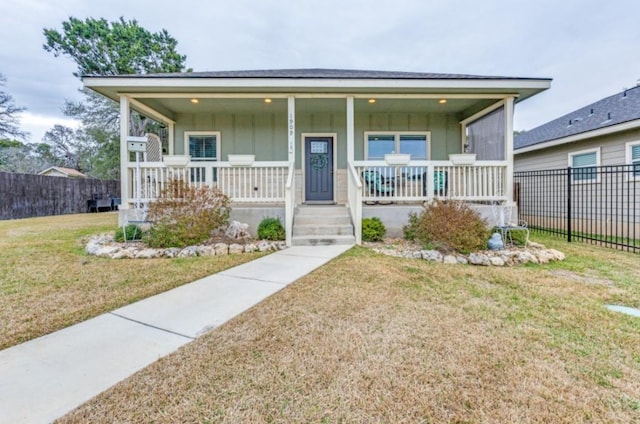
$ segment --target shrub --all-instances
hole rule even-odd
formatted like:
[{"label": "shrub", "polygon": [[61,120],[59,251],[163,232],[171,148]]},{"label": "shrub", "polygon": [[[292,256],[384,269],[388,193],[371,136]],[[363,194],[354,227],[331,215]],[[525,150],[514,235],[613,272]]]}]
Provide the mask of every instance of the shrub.
[{"label": "shrub", "polygon": [[122,242],[135,240],[139,240],[142,238],[143,232],[141,228],[134,224],[127,224],[124,228],[120,227],[115,230],[114,240],[117,242]]},{"label": "shrub", "polygon": [[490,230],[479,214],[462,201],[434,201],[412,220],[411,215],[404,235],[413,233],[416,240],[423,244],[425,248],[435,249],[449,252],[453,251],[465,254],[484,248],[490,234]]},{"label": "shrub", "polygon": [[363,241],[371,242],[382,241],[386,233],[386,229],[384,225],[379,218],[375,217],[370,218],[364,218],[362,221],[362,237]]},{"label": "shrub", "polygon": [[403,226],[403,231],[404,239],[411,241],[414,241],[416,238],[416,233],[417,227],[419,220],[419,215],[414,212],[409,212],[409,220],[408,224]]},{"label": "shrub", "polygon": [[266,240],[285,240],[286,236],[285,230],[279,219],[271,217],[265,217],[260,223],[257,230],[257,235],[259,239]]},{"label": "shrub", "polygon": [[153,223],[146,238],[148,245],[152,247],[183,247],[200,243],[210,238],[216,229],[227,228],[230,213],[229,198],[216,188],[204,187],[193,187],[181,180],[171,180],[155,202],[151,203],[149,208],[148,217]]}]

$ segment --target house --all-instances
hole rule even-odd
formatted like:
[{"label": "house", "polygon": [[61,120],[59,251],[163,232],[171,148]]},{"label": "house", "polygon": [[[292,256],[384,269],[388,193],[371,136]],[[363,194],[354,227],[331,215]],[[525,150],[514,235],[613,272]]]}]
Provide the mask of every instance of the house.
[{"label": "house", "polygon": [[[137,200],[143,203],[152,201],[170,178],[182,178],[195,185],[216,185],[233,199],[233,218],[249,223],[253,229],[264,216],[278,216],[285,224],[288,245],[361,241],[361,218],[378,215],[391,232],[400,233],[410,211],[435,198],[472,201],[481,211],[489,202],[512,202],[513,140],[513,105],[550,87],[550,79],[402,72],[322,69],[296,69],[83,77],[83,85],[120,103],[120,116],[127,116],[132,108],[167,127],[166,140],[160,140],[167,153],[158,161],[134,161],[127,147],[131,137],[128,119],[121,119],[121,221],[131,217]],[[466,150],[475,156],[448,156],[462,153]]]},{"label": "house", "polygon": [[59,177],[76,178],[88,178],[88,176],[77,170],[70,168],[53,166],[46,169],[38,173],[38,175],[53,176]]},{"label": "house", "polygon": [[591,241],[602,240],[614,241],[618,247],[640,238],[640,210],[637,206],[640,201],[640,172],[640,84],[585,106],[515,137],[514,161],[519,197],[518,202],[521,217],[533,226],[560,234],[586,239]]},{"label": "house", "polygon": [[516,171],[529,171],[545,169],[573,168],[640,163],[640,85],[600,100],[516,136],[514,142],[514,166]]}]

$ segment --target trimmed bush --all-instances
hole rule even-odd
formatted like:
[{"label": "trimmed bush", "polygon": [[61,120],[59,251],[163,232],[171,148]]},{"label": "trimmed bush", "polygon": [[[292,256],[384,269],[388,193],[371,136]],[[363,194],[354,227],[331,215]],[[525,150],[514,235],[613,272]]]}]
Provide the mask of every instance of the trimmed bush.
[{"label": "trimmed bush", "polygon": [[386,229],[384,225],[380,219],[376,217],[370,218],[364,218],[362,221],[362,240],[364,241],[371,242],[382,241],[386,233]]},{"label": "trimmed bush", "polygon": [[122,242],[142,239],[143,232],[141,228],[134,224],[127,224],[124,228],[120,227],[115,230],[114,240],[117,242]]},{"label": "trimmed bush", "polygon": [[426,248],[439,250],[447,252],[456,252],[467,254],[475,250],[484,249],[490,234],[490,230],[487,224],[478,213],[469,207],[466,203],[458,201],[440,201],[436,200],[429,205],[418,215],[409,218],[409,224],[403,228],[405,236],[412,236]]},{"label": "trimmed bush", "polygon": [[223,229],[228,226],[230,211],[229,198],[216,188],[206,187],[193,187],[181,180],[171,180],[160,194],[158,199],[150,204],[148,217],[153,223],[146,238],[147,244],[151,247],[184,247],[201,243],[210,238],[215,230]]},{"label": "trimmed bush", "polygon": [[417,226],[419,219],[419,215],[414,212],[409,212],[409,220],[408,224],[403,226],[403,234],[405,240],[414,241],[416,238],[416,232]]},{"label": "trimmed bush", "polygon": [[265,217],[260,223],[257,230],[257,235],[259,239],[276,241],[279,240],[285,240],[286,236],[285,230],[279,219],[271,217]]}]

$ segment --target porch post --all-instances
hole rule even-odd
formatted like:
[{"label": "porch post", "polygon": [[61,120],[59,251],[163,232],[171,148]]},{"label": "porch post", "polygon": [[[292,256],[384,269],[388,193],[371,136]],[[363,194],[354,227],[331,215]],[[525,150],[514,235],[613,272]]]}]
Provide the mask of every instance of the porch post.
[{"label": "porch post", "polygon": [[513,130],[514,108],[514,97],[506,97],[504,106],[505,112],[505,158],[507,162],[506,177],[507,177],[505,187],[506,192],[505,195],[511,204],[514,200],[514,185],[513,181],[514,163],[513,152],[514,148],[513,143],[514,143]]},{"label": "porch post", "polygon": [[288,107],[287,120],[288,148],[288,170],[287,183],[285,189],[285,228],[286,246],[292,246],[293,224],[293,218],[296,204],[295,195],[296,190],[295,181],[295,96],[288,96],[287,109]]},{"label": "porch post", "polygon": [[130,110],[129,97],[122,95],[120,98],[120,163],[121,185],[121,204],[118,209],[129,210],[129,204],[130,195],[129,190],[129,175],[128,171],[129,159],[129,155],[127,147],[127,139],[129,135],[129,120]]},{"label": "porch post", "polygon": [[347,131],[347,161],[350,165],[354,160],[354,141],[355,137],[354,130],[354,96],[348,96],[347,99],[346,111],[347,113],[346,119]]}]

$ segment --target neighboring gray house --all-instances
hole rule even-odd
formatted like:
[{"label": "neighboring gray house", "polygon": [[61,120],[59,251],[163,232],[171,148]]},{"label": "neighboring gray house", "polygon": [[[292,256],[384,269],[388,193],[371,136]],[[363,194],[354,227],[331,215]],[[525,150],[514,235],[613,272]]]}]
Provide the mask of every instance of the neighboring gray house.
[{"label": "neighboring gray house", "polygon": [[[550,79],[494,76],[327,69],[292,69],[82,77],[85,86],[120,103],[121,117],[121,222],[139,213],[138,204],[152,202],[170,179],[179,177],[193,185],[217,186],[233,200],[233,217],[255,226],[263,216],[279,216],[286,223],[287,245],[361,241],[361,218],[378,215],[388,227],[400,231],[410,212],[432,198],[465,200],[483,208],[480,203],[512,202],[513,185],[513,105],[549,88]],[[167,136],[160,150],[151,135],[138,169],[128,150],[143,147],[144,140],[133,139],[127,117],[131,109],[164,124]],[[342,216],[330,223],[321,224],[321,218],[334,215]],[[466,143],[472,156],[462,154]]]},{"label": "neighboring gray house", "polygon": [[[606,165],[640,164],[640,86],[636,86],[588,105],[516,136],[514,142],[514,168],[515,172],[549,169],[588,167]],[[582,178],[587,178],[590,174],[585,173]],[[640,180],[640,171],[637,176]]]},{"label": "neighboring gray house", "polygon": [[536,227],[570,231],[593,236],[604,236],[612,238],[640,239],[640,208],[637,203],[640,198],[640,85],[605,98],[516,136],[514,142],[514,167],[520,217]]}]

